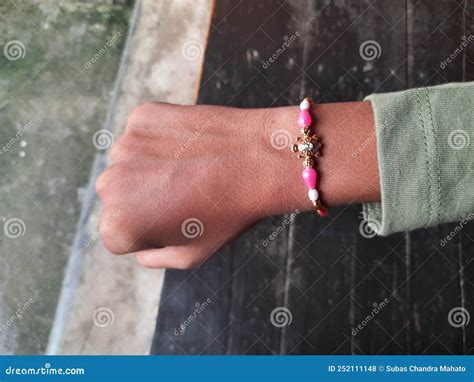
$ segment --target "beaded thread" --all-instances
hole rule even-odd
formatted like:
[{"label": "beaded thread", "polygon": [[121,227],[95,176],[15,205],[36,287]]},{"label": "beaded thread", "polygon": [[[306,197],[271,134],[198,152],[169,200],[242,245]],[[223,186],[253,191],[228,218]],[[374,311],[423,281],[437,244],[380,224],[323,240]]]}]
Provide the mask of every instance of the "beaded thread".
[{"label": "beaded thread", "polygon": [[297,122],[301,129],[300,134],[296,139],[295,144],[291,147],[292,151],[298,154],[298,158],[304,159],[302,176],[305,183],[308,188],[308,197],[313,204],[319,216],[326,216],[327,211],[319,199],[319,192],[317,189],[317,173],[315,168],[316,158],[320,156],[321,140],[319,136],[311,132],[312,118],[309,109],[313,106],[313,102],[310,97],[306,97],[300,104],[300,111]]}]

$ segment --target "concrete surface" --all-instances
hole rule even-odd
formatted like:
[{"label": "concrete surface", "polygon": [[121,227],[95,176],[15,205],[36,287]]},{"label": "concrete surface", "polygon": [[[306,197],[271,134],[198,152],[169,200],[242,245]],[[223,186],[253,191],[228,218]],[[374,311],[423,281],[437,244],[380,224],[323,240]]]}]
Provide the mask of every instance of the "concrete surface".
[{"label": "concrete surface", "polygon": [[[62,293],[48,347],[49,354],[148,354],[156,318],[164,271],[142,269],[132,256],[115,257],[106,253],[96,232],[101,206],[94,193],[95,179],[106,164],[105,149],[96,158],[85,197],[80,221],[72,250],[72,254],[64,280]],[[106,136],[112,141],[122,133],[127,116],[136,105],[147,100],[156,100],[184,104],[194,104],[197,93],[212,9],[212,0],[195,0],[157,1],[147,0],[137,2],[131,30],[105,123],[103,127],[107,132]]]},{"label": "concrete surface", "polygon": [[[83,188],[88,182],[91,165],[96,151],[92,143],[93,133],[100,128],[104,119],[124,40],[131,8],[124,5],[111,5],[112,1],[76,2],[57,2],[2,0],[0,4],[0,354],[37,354],[45,351],[66,266],[80,213]],[[119,36],[95,64],[86,68],[85,63],[99,51],[112,36]]]}]

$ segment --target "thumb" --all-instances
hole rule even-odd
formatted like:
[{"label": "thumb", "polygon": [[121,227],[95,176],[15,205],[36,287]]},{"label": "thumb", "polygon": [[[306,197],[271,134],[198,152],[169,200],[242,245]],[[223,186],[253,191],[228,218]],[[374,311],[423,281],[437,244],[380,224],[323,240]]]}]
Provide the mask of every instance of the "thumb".
[{"label": "thumb", "polygon": [[138,262],[142,265],[148,268],[164,268],[189,269],[200,265],[211,253],[205,247],[194,245],[184,245],[180,246],[172,246],[156,249],[151,249],[135,252]]}]

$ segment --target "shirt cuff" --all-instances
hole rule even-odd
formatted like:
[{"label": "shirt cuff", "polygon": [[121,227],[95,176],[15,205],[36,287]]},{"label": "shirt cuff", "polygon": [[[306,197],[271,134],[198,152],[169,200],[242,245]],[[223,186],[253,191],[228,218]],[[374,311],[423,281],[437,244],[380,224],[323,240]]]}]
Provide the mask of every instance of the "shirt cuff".
[{"label": "shirt cuff", "polygon": [[474,184],[472,169],[474,163],[473,146],[469,145],[472,131],[474,83],[463,83],[416,89],[386,94],[373,94],[364,99],[372,103],[374,113],[381,195],[381,203],[368,203],[363,205],[363,216],[370,228],[376,233],[383,236],[396,232],[430,226],[448,221],[461,220],[463,215],[474,211],[474,197],[471,191]]}]

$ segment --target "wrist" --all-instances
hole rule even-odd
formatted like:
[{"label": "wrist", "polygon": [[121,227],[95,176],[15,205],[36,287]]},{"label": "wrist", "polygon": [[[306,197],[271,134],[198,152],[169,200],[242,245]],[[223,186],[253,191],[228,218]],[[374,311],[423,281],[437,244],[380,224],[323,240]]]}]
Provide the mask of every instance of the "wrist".
[{"label": "wrist", "polygon": [[[351,103],[319,104],[310,109],[314,122],[311,129],[322,138],[321,157],[317,158],[316,169],[318,176],[317,185],[322,201],[329,206],[380,200],[380,196],[375,133],[371,104],[367,102],[355,102]],[[307,196],[307,189],[301,177],[303,167],[301,161],[288,149],[300,132],[296,122],[299,111],[298,106],[267,109],[261,144],[267,159],[264,163],[267,170],[262,177],[263,186],[268,197],[265,207],[265,213],[269,216],[297,210],[306,211],[314,209]]]},{"label": "wrist", "polygon": [[290,148],[299,132],[299,128],[296,123],[299,110],[298,106],[290,106],[266,109],[261,131],[260,144],[262,154],[261,163],[262,168],[260,182],[267,197],[262,203],[263,215],[276,215],[294,211],[305,211],[310,210],[312,206],[308,201],[307,191],[301,176],[303,170],[302,161],[295,157]]}]

